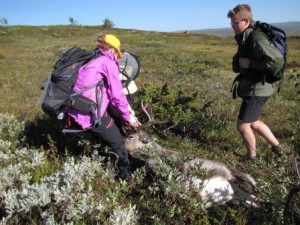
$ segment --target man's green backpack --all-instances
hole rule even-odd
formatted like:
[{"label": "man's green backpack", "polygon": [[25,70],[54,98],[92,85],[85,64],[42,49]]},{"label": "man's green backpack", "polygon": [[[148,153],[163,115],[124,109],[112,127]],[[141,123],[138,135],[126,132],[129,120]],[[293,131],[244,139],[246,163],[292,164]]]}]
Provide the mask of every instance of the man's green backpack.
[{"label": "man's green backpack", "polygon": [[268,81],[266,82],[273,83],[282,80],[284,76],[284,72],[287,58],[287,50],[286,33],[281,29],[264,22],[257,21],[253,27],[252,35],[256,33],[255,32],[259,31],[263,32],[267,36],[270,41],[280,52],[281,53],[284,60],[284,64],[281,70],[276,74],[264,74],[263,81],[263,82]]}]

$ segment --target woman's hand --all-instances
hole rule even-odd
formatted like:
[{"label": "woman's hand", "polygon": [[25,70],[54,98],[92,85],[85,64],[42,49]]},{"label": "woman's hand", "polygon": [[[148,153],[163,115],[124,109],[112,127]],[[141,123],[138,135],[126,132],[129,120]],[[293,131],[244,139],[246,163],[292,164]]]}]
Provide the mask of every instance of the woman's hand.
[{"label": "woman's hand", "polygon": [[139,121],[134,121],[136,122],[129,122],[125,124],[128,126],[133,128],[137,128],[142,125],[141,124]]}]

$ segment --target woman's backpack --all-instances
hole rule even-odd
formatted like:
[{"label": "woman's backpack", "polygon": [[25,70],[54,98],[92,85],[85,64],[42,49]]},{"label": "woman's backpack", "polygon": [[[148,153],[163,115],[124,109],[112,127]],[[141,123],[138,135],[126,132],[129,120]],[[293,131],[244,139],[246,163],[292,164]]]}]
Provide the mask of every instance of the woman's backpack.
[{"label": "woman's backpack", "polygon": [[63,119],[66,110],[70,108],[75,109],[83,113],[92,115],[94,125],[100,124],[100,118],[101,96],[99,96],[97,91],[97,103],[83,96],[82,93],[97,86],[102,87],[104,82],[100,82],[92,86],[76,92],[73,89],[77,80],[80,67],[102,54],[98,51],[88,51],[81,48],[77,46],[71,48],[61,55],[61,56],[54,65],[53,70],[42,87],[43,91],[40,101],[41,107],[44,112],[59,119]]}]

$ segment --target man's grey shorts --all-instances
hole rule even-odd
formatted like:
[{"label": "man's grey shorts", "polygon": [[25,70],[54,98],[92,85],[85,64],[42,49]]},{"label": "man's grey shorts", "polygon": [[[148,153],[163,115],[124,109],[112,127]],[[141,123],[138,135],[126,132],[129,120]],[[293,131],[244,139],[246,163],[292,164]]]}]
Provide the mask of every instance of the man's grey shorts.
[{"label": "man's grey shorts", "polygon": [[246,123],[251,123],[257,121],[259,117],[261,110],[263,106],[267,101],[269,97],[258,97],[255,96],[251,97],[244,97],[241,105],[238,117],[238,119]]}]

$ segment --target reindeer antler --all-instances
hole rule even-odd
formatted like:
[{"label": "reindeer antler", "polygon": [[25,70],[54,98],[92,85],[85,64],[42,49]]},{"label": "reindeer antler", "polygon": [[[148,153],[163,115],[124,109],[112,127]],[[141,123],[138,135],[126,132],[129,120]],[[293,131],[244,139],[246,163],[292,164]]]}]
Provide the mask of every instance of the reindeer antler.
[{"label": "reindeer antler", "polygon": [[142,100],[141,105],[142,111],[145,113],[148,118],[148,122],[138,127],[138,129],[143,129],[152,125],[157,124],[161,124],[166,123],[166,121],[162,121],[156,120],[154,118],[154,114],[153,114],[151,106],[147,104],[145,106]]},{"label": "reindeer antler", "polygon": [[152,109],[147,103],[144,107],[143,101],[141,101],[141,107],[143,111],[147,116],[148,118],[148,122],[150,122],[154,121],[154,115],[152,111]]}]

